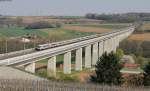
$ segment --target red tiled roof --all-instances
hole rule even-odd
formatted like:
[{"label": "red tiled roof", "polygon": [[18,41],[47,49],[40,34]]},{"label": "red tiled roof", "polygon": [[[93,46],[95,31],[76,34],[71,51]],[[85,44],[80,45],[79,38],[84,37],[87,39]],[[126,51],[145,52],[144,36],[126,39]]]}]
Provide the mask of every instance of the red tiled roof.
[{"label": "red tiled roof", "polygon": [[135,67],[133,68],[139,67],[139,64],[125,64],[122,66],[127,67]]}]

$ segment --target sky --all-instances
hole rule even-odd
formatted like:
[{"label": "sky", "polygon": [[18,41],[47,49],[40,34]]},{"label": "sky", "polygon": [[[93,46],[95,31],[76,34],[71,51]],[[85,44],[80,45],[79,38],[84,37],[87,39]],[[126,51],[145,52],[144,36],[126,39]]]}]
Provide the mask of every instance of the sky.
[{"label": "sky", "polygon": [[150,0],[0,0],[0,14],[4,15],[21,16],[44,16],[51,15],[64,16],[62,15],[71,16],[80,16],[84,15],[88,13],[99,13],[97,14],[106,13],[117,13],[136,12],[150,12]]}]

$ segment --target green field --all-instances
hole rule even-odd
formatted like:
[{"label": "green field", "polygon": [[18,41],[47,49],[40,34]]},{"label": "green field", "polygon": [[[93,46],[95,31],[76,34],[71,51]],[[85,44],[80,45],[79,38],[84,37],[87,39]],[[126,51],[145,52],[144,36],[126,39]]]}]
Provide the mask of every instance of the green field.
[{"label": "green field", "polygon": [[71,30],[67,30],[59,28],[55,28],[41,29],[25,29],[21,27],[11,27],[9,28],[1,28],[0,31],[0,37],[18,37],[23,36],[27,34],[36,35],[42,38],[46,38],[54,36],[69,37],[69,38],[72,37],[70,38],[79,37],[86,36],[91,34],[95,34],[93,33],[87,33],[79,32]]}]

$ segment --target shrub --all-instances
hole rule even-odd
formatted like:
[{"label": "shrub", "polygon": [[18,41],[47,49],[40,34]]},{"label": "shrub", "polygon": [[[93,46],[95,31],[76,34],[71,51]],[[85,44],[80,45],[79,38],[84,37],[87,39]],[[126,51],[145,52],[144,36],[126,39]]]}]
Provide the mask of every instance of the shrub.
[{"label": "shrub", "polygon": [[96,69],[95,70],[96,76],[91,76],[91,80],[92,82],[108,84],[112,85],[113,84],[121,84],[121,81],[122,79],[120,71],[122,67],[121,66],[119,63],[120,60],[118,56],[112,52],[108,54],[105,52],[98,60],[95,66]]},{"label": "shrub", "polygon": [[150,86],[150,62],[147,62],[149,63],[145,66],[144,71],[144,85],[146,86]]},{"label": "shrub", "polygon": [[140,75],[133,74],[128,77],[126,78],[125,79],[124,85],[132,87],[133,86],[142,86],[143,84],[143,77]]},{"label": "shrub", "polygon": [[37,22],[30,24],[25,27],[25,29],[36,29],[49,28],[54,28],[61,27],[61,24],[59,23],[54,24],[56,23],[52,23],[41,21],[42,22]]},{"label": "shrub", "polygon": [[116,54],[119,58],[122,58],[124,54],[124,51],[121,49],[117,49]]}]

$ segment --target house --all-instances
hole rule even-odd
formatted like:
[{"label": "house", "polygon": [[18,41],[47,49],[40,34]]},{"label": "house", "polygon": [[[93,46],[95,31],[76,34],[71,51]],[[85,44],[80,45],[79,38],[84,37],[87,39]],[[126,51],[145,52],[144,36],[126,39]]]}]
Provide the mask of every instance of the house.
[{"label": "house", "polygon": [[23,38],[22,37],[21,42],[25,43],[29,43],[31,40],[27,38]]},{"label": "house", "polygon": [[122,69],[119,71],[122,73],[122,77],[125,78],[130,76],[131,75],[136,75],[143,76],[144,71],[141,69],[139,64],[131,64],[125,63],[127,64],[124,64]]}]

